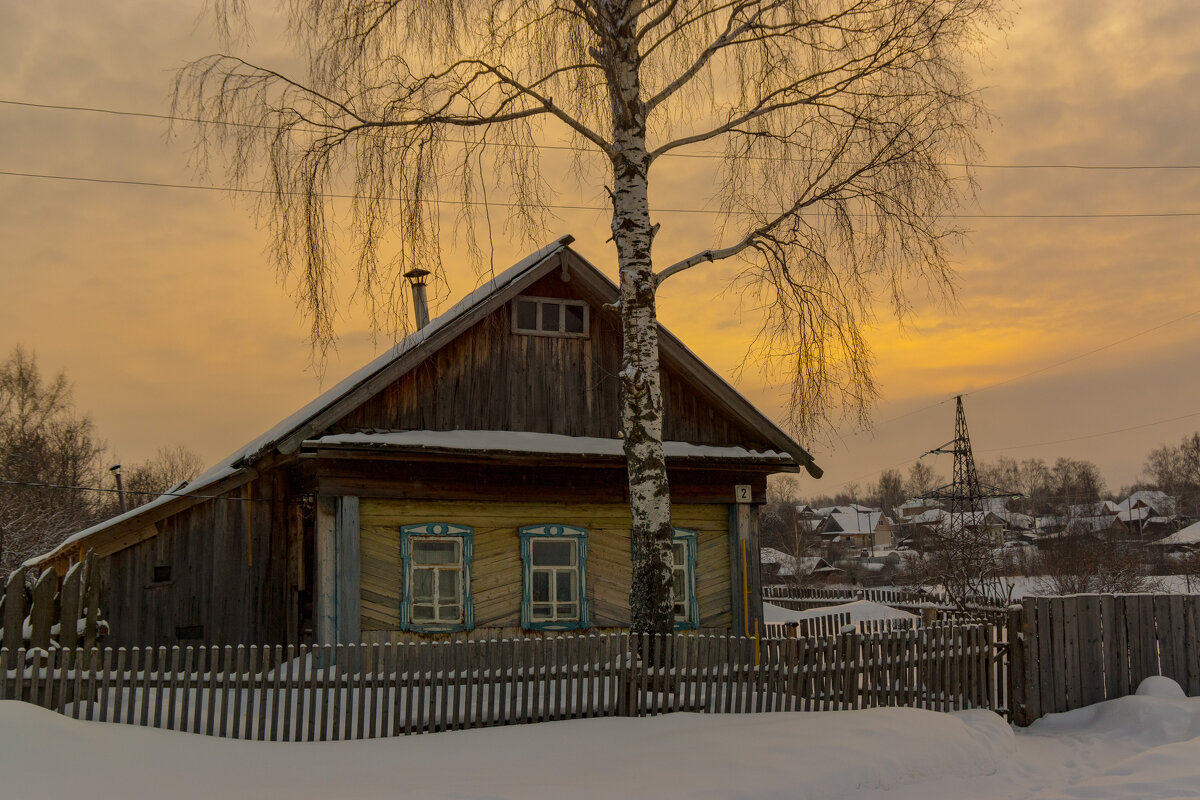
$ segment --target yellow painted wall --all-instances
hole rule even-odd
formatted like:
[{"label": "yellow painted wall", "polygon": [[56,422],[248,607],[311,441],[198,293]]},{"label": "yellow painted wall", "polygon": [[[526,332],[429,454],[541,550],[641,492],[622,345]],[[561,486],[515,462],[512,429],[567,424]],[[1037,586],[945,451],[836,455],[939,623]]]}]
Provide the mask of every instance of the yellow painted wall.
[{"label": "yellow painted wall", "polygon": [[[617,504],[494,503],[405,501],[361,498],[360,520],[362,631],[398,631],[403,569],[400,557],[399,528],[404,525],[446,521],[474,529],[471,587],[477,629],[514,628],[520,624],[521,572],[518,528],[530,524],[559,523],[588,529],[587,586],[592,627],[601,628],[628,625],[628,594],[631,565],[630,518],[628,506]],[[731,621],[728,528],[728,507],[723,505],[673,505],[674,525],[697,530],[697,586],[702,628],[728,628]]]}]

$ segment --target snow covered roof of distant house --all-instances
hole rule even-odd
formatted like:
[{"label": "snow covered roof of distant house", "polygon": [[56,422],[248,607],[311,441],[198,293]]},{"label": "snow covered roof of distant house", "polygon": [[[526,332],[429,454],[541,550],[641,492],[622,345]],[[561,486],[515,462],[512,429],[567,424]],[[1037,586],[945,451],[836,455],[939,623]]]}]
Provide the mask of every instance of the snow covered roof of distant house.
[{"label": "snow covered roof of distant house", "polygon": [[1124,524],[1116,514],[1101,515],[1069,518],[1066,522],[1068,530],[1085,531],[1090,531],[1094,532],[1124,528]]},{"label": "snow covered roof of distant house", "polygon": [[1117,510],[1110,510],[1106,501],[1098,501],[1097,502],[1071,505],[1068,508],[1068,518],[1077,519],[1092,517],[1106,517],[1115,516]]},{"label": "snow covered roof of distant house", "polygon": [[1035,520],[1032,516],[1012,511],[1003,510],[995,512],[997,516],[1004,520],[1010,529],[1017,530],[1029,530],[1033,528]]},{"label": "snow covered roof of distant house", "polygon": [[1151,508],[1156,514],[1170,516],[1175,514],[1176,508],[1176,498],[1161,490],[1140,490],[1133,493],[1125,500],[1117,504],[1118,510],[1129,511],[1138,507],[1143,506]]},{"label": "snow covered roof of distant house", "polygon": [[1200,545],[1200,522],[1196,522],[1176,532],[1149,544],[1156,546],[1168,547],[1173,546],[1191,546]]},{"label": "snow covered roof of distant house", "polygon": [[828,529],[824,533],[866,534],[874,531],[887,520],[880,510],[867,509],[863,507],[852,507],[861,510],[841,509],[836,509],[828,515],[833,525],[836,525],[836,530]]},{"label": "snow covered roof of distant house", "polygon": [[1117,516],[1125,523],[1145,521],[1153,515],[1153,509],[1148,506],[1143,505],[1130,509],[1123,509],[1117,512]]},{"label": "snow covered roof of distant house", "polygon": [[940,507],[941,501],[934,499],[916,497],[908,499],[897,508],[901,509],[918,508],[926,508],[935,506]]},{"label": "snow covered roof of distant house", "polygon": [[760,551],[760,564],[779,564],[778,574],[783,577],[793,576],[797,574],[797,566],[803,575],[810,575],[817,572],[823,572],[840,571],[823,558],[812,556],[796,558],[774,548],[764,546]]}]

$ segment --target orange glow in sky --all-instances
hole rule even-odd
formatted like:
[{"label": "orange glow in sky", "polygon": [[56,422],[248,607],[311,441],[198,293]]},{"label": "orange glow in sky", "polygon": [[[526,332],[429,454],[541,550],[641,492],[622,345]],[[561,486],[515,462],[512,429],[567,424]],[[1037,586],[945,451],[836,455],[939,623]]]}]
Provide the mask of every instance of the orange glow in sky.
[{"label": "orange glow in sky", "polygon": [[[846,482],[868,485],[882,468],[905,465],[953,436],[953,405],[939,402],[963,391],[979,459],[1073,456],[1097,461],[1114,491],[1136,479],[1148,450],[1200,428],[1200,314],[1130,337],[1200,309],[1200,217],[1014,219],[1005,215],[1200,212],[1200,170],[981,169],[977,200],[962,213],[997,216],[963,221],[972,231],[958,254],[958,304],[920,303],[903,328],[883,314],[871,334],[882,396],[873,433],[844,428],[810,445],[827,477],[804,491],[835,491]],[[311,367],[305,321],[276,277],[247,206],[219,192],[59,181],[0,175],[0,348],[32,348],[46,372],[64,368],[76,387],[76,404],[91,414],[118,459],[144,459],[162,445],[185,444],[211,462],[246,442],[391,343],[372,339],[360,307],[347,304],[341,322],[342,337],[320,380]],[[1200,165],[1200,9],[1191,0],[1171,0],[1140,6],[1079,0],[1026,2],[984,60],[978,75],[995,124],[981,135],[987,164]],[[161,0],[66,1],[49,5],[5,2],[0,35],[0,100],[164,113],[173,69],[219,47],[198,17],[203,4]],[[168,141],[163,121],[0,104],[0,171],[176,183],[196,183],[186,130]],[[722,375],[732,376],[756,330],[756,310],[725,291],[735,265],[696,268],[663,284],[659,318]],[[615,277],[615,261],[604,211],[568,211],[550,222],[541,242],[570,231],[581,253]],[[717,242],[713,217],[662,213],[655,255],[661,265]],[[710,193],[709,177],[676,160],[657,165],[654,200],[663,207],[698,207]],[[447,251],[450,287],[434,298],[434,311],[447,308],[481,281],[461,252]],[[781,419],[786,387],[768,385],[750,368],[735,383],[775,419]],[[270,25],[260,27],[255,49],[268,64],[288,60]],[[604,206],[603,187],[566,187],[559,202]],[[500,270],[537,245],[497,238],[495,263]],[[1188,419],[1055,445],[1037,443],[1082,437],[1192,414]]]}]

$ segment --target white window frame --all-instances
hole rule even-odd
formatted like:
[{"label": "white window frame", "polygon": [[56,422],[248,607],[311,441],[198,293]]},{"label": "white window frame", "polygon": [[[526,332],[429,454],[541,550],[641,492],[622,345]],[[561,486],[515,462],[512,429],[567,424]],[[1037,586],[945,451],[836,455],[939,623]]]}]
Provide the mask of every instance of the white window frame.
[{"label": "white window frame", "polygon": [[[518,296],[511,301],[511,326],[514,333],[525,335],[571,338],[588,338],[590,330],[590,305],[585,301],[567,298],[562,298],[531,296]],[[546,303],[553,303],[564,306],[569,305],[583,308],[583,332],[570,332],[563,330],[553,331],[541,329],[543,317],[542,305]],[[533,329],[518,327],[518,303],[523,301],[534,302],[537,306],[537,328]],[[561,313],[560,318],[560,325],[565,325],[565,313]]]}]

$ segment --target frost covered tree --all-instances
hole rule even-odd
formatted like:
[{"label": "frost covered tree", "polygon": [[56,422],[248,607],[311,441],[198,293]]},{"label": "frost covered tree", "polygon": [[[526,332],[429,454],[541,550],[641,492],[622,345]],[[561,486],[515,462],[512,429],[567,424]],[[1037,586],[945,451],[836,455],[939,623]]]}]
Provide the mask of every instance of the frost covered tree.
[{"label": "frost covered tree", "polygon": [[44,379],[35,356],[18,345],[0,366],[0,475],[6,482],[0,485],[0,580],[27,559],[55,546],[67,535],[93,522],[99,514],[96,493],[78,491],[72,487],[99,485],[103,444],[98,440],[90,417],[76,413],[70,384],[63,373]]},{"label": "frost covered tree", "polygon": [[[146,504],[183,481],[191,481],[203,471],[204,463],[198,454],[181,444],[170,447],[160,447],[156,453],[142,462],[125,466],[122,475],[127,508],[131,509]],[[106,509],[108,517],[118,513],[115,497],[111,495]]]},{"label": "frost covered tree", "polygon": [[[655,305],[664,282],[723,259],[739,260],[738,288],[763,312],[758,354],[792,379],[790,422],[799,436],[812,436],[844,400],[851,416],[865,421],[876,391],[864,329],[880,299],[902,315],[915,285],[947,294],[953,278],[947,252],[956,232],[945,221],[969,182],[981,109],[965,61],[1001,17],[1000,0],[294,0],[286,5],[304,74],[289,74],[224,52],[193,61],[177,74],[173,114],[203,119],[198,139],[202,153],[223,151],[234,186],[257,193],[279,268],[295,279],[319,353],[333,340],[337,267],[330,194],[352,194],[347,212],[355,287],[380,325],[405,318],[398,274],[414,266],[440,271],[441,203],[460,202],[459,237],[469,243],[502,207],[525,232],[540,232],[543,212],[558,190],[540,172],[541,143],[566,136],[582,180],[599,173],[608,191],[623,324],[623,428],[633,522],[632,623],[636,630],[671,631],[671,503],[664,457]],[[716,200],[726,219],[718,240],[670,263],[656,262],[652,248],[659,226],[651,200],[654,171],[671,156],[715,151],[722,160]],[[222,30],[236,30],[242,0],[211,0]]]}]

